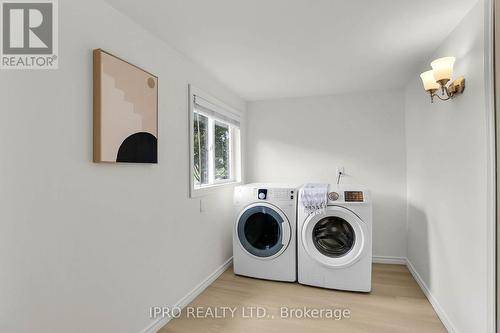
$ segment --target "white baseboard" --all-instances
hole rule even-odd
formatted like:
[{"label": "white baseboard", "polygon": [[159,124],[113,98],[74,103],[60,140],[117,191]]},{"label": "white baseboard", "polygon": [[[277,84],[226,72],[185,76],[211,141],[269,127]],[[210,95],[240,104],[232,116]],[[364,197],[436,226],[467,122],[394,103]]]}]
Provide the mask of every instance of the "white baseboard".
[{"label": "white baseboard", "polygon": [[388,264],[393,264],[406,265],[406,258],[402,257],[384,256],[374,256],[372,257],[372,261],[373,263]]},{"label": "white baseboard", "polygon": [[433,295],[430,290],[413,265],[407,258],[406,260],[406,264],[409,270],[412,275],[431,304],[435,311],[438,316],[449,333],[457,333],[458,331],[449,318],[442,307]]},{"label": "white baseboard", "polygon": [[436,313],[449,333],[457,333],[458,331],[449,318],[442,307],[433,295],[430,290],[421,277],[411,262],[406,258],[401,257],[381,256],[373,256],[372,263],[391,264],[397,264],[406,265],[408,269],[416,281],[434,309]]},{"label": "white baseboard", "polygon": [[[185,307],[199,295],[221,275],[232,263],[232,257],[231,257],[206,278],[196,286],[186,295],[177,302],[172,308],[179,308],[183,309]],[[143,330],[141,333],[155,333],[168,323],[172,319],[167,316],[165,317],[161,317]]]}]

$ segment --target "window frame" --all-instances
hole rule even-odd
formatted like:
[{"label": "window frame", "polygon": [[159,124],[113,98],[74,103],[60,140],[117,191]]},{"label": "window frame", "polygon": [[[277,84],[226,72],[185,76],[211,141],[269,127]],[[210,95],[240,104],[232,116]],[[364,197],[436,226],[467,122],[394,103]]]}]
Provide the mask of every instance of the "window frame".
[{"label": "window frame", "polygon": [[[208,94],[189,84],[189,113],[188,117],[189,121],[189,159],[190,197],[194,198],[207,195],[221,188],[237,185],[242,183],[242,153],[241,130],[243,122],[243,114]],[[209,184],[199,186],[195,185],[193,169],[194,161],[194,113],[196,112],[208,118],[208,146],[209,144],[208,154]],[[230,146],[229,155],[229,179],[215,180],[215,161],[214,157],[215,153],[214,140],[215,124],[217,123],[228,126]],[[229,118],[239,121],[240,125],[239,127],[214,117],[200,110],[195,110],[195,105],[194,101],[195,95],[210,103],[215,108],[212,111]],[[233,130],[238,127],[238,131]]]}]

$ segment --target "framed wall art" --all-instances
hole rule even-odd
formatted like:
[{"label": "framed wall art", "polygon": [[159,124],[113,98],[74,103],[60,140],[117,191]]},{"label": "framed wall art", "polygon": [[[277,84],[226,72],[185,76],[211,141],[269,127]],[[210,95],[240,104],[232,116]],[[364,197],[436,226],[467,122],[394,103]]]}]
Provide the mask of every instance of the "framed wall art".
[{"label": "framed wall art", "polygon": [[93,162],[124,163],[157,163],[158,149],[157,145],[158,137],[158,77],[136,66],[101,49],[94,49],[93,54],[93,103],[93,129],[94,133],[93,154]]}]

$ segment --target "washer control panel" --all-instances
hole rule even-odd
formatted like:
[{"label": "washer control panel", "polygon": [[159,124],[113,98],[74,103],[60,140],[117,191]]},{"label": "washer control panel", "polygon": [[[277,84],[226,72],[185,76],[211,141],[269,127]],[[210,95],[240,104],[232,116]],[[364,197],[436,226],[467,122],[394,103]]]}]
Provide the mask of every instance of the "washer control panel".
[{"label": "washer control panel", "polygon": [[364,200],[363,192],[361,191],[345,191],[344,194],[346,203],[347,202],[363,202]]},{"label": "washer control panel", "polygon": [[370,195],[365,191],[353,190],[348,190],[336,189],[329,192],[327,196],[330,203],[343,203],[341,202],[350,203],[364,203],[370,200],[368,196]]}]

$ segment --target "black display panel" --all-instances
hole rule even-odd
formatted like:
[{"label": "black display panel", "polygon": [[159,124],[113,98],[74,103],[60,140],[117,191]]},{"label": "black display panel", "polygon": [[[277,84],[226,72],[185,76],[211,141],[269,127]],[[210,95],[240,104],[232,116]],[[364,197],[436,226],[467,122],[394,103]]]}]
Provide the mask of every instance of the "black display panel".
[{"label": "black display panel", "polygon": [[348,202],[362,202],[364,201],[363,192],[361,191],[345,191],[344,193],[345,201]]}]

